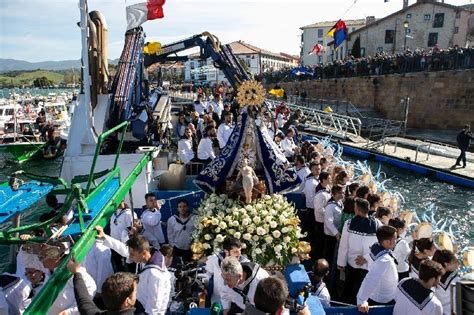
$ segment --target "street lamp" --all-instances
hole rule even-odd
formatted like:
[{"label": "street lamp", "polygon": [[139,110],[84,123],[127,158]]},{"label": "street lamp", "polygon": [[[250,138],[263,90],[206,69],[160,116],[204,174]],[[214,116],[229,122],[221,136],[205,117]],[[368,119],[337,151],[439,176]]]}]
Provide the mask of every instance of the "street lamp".
[{"label": "street lamp", "polygon": [[404,49],[406,52],[407,48],[406,44],[407,40],[407,35],[408,31],[409,23],[410,22],[406,21],[403,23],[404,31],[405,29],[404,44]]}]

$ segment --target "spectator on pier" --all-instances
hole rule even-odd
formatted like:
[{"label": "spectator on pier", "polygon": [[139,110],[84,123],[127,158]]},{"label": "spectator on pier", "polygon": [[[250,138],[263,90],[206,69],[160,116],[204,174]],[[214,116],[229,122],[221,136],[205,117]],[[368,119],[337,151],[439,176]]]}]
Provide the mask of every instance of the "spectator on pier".
[{"label": "spectator on pier", "polygon": [[254,304],[254,296],[259,282],[270,275],[262,268],[258,264],[250,262],[241,262],[234,257],[227,257],[222,262],[220,267],[223,280],[224,280],[224,286],[222,289],[222,301],[223,313],[224,315],[231,314],[242,313],[245,308],[247,303]]},{"label": "spectator on pier", "polygon": [[442,265],[434,261],[429,260],[425,260],[420,264],[419,275],[416,277],[412,277],[401,280],[398,285],[395,298],[396,302],[393,312],[394,315],[443,315],[443,307],[441,301],[437,298],[432,289],[434,288],[439,284],[444,272]]},{"label": "spectator on pier", "polygon": [[145,196],[146,205],[143,206],[143,211],[141,215],[140,219],[143,225],[144,230],[143,234],[153,247],[159,248],[159,245],[165,243],[165,237],[162,229],[161,214],[160,210],[161,206],[157,201],[156,196],[152,193],[146,193]]},{"label": "spectator on pier", "polygon": [[338,252],[337,265],[339,270],[345,270],[346,274],[345,285],[343,296],[347,298],[347,303],[352,303],[356,302],[356,295],[364,278],[368,271],[368,263],[370,250],[370,246],[377,241],[376,232],[380,225],[376,219],[368,215],[369,209],[369,203],[365,200],[361,198],[355,198],[355,217],[345,222],[341,235]]},{"label": "spectator on pier", "polygon": [[182,114],[179,114],[178,121],[176,124],[174,134],[177,139],[181,139],[184,135],[186,127],[187,127],[188,123],[184,114],[180,113]]},{"label": "spectator on pier", "polygon": [[457,143],[458,147],[461,151],[459,156],[456,161],[455,165],[452,166],[452,169],[456,168],[456,167],[461,165],[461,161],[463,162],[463,166],[461,167],[465,168],[467,164],[466,163],[466,153],[469,148],[471,139],[474,139],[470,129],[470,125],[465,125],[463,129],[458,133],[457,138]]},{"label": "spectator on pier", "polygon": [[177,211],[178,213],[170,217],[167,222],[167,234],[169,243],[173,248],[174,255],[182,258],[182,260],[186,262],[191,260],[191,252],[190,248],[191,242],[191,236],[194,230],[194,223],[195,217],[189,212],[188,203],[186,199],[179,199],[177,205]]},{"label": "spectator on pier", "polygon": [[395,228],[390,226],[382,226],[376,231],[377,242],[370,247],[370,260],[372,261],[369,267],[368,272],[363,281],[357,295],[357,304],[359,312],[368,313],[369,309],[369,305],[391,305],[395,304],[395,299],[398,281],[398,275],[396,267],[396,262],[391,250],[395,247],[397,237]]},{"label": "spectator on pier", "polygon": [[221,94],[215,92],[214,97],[209,103],[208,101],[207,112],[210,113],[215,113],[217,116],[217,120],[215,120],[216,122],[219,121],[223,110],[223,103],[221,99]]},{"label": "spectator on pier", "polygon": [[[195,133],[198,144],[200,140],[204,131],[204,122],[203,117],[202,119],[197,111],[196,111],[192,113],[191,118],[191,122],[194,126],[194,128],[196,131]],[[188,126],[189,128],[189,123]]]},{"label": "spectator on pier", "polygon": [[233,123],[233,114],[229,111],[225,113],[224,118],[222,122],[219,126],[217,132],[217,138],[219,142],[219,148],[222,150],[225,146],[229,139],[231,134],[232,134],[234,128]]},{"label": "spectator on pier", "polygon": [[198,94],[196,99],[193,104],[194,106],[194,111],[198,113],[198,116],[203,116],[205,113],[207,106],[203,100],[203,96],[202,94]]}]

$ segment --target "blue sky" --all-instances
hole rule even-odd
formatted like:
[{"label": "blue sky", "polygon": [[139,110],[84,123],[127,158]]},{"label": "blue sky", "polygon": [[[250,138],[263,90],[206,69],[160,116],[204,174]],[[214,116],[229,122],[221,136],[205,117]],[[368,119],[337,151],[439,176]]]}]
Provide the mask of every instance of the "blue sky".
[{"label": "blue sky", "polygon": [[[244,0],[168,0],[164,7],[165,19],[149,21],[143,25],[149,41],[157,40],[164,44],[206,31],[216,34],[224,44],[238,39],[275,52],[299,53],[300,32],[299,27],[319,21],[358,18],[375,15],[378,19],[402,8],[402,0],[392,0],[386,3],[382,0],[356,0],[354,5],[354,0]],[[76,23],[80,18],[77,0],[0,0],[0,58],[20,59],[34,62],[51,60],[80,59],[80,30]],[[126,25],[125,6],[146,0],[89,0],[89,10],[100,10],[107,20],[109,39],[109,58],[118,58],[122,49]],[[468,3],[473,0],[447,0],[446,3],[460,5]],[[353,4],[352,8],[343,16],[344,12]],[[410,5],[416,1],[411,0]]]}]

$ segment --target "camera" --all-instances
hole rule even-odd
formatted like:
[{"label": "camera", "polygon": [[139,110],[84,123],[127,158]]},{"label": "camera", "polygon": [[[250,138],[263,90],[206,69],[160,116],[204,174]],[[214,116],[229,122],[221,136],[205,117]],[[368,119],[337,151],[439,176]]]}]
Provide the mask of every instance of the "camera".
[{"label": "camera", "polygon": [[205,264],[196,262],[192,262],[178,267],[175,273],[176,280],[175,285],[175,294],[172,300],[183,304],[185,311],[186,311],[200,304],[200,296],[202,299],[202,295],[206,290],[206,285],[204,284],[205,272]]}]

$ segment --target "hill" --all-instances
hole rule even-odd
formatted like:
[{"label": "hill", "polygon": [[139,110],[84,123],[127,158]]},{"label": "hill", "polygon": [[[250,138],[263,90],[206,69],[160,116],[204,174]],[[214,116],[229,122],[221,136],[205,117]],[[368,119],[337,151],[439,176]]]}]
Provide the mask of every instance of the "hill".
[{"label": "hill", "polygon": [[45,77],[56,85],[65,80],[65,73],[54,72],[50,71],[42,70],[35,70],[37,71],[19,72],[12,72],[0,75],[0,87],[25,86],[32,86],[34,80],[38,78]]},{"label": "hill", "polygon": [[[81,65],[81,61],[79,59],[75,60],[50,61],[36,62],[30,62],[22,60],[10,59],[0,59],[0,73],[23,70],[24,71],[30,71],[39,69],[56,71],[61,70],[69,70],[73,68],[80,69]],[[109,63],[115,65],[118,63],[118,59],[109,59]]]}]

